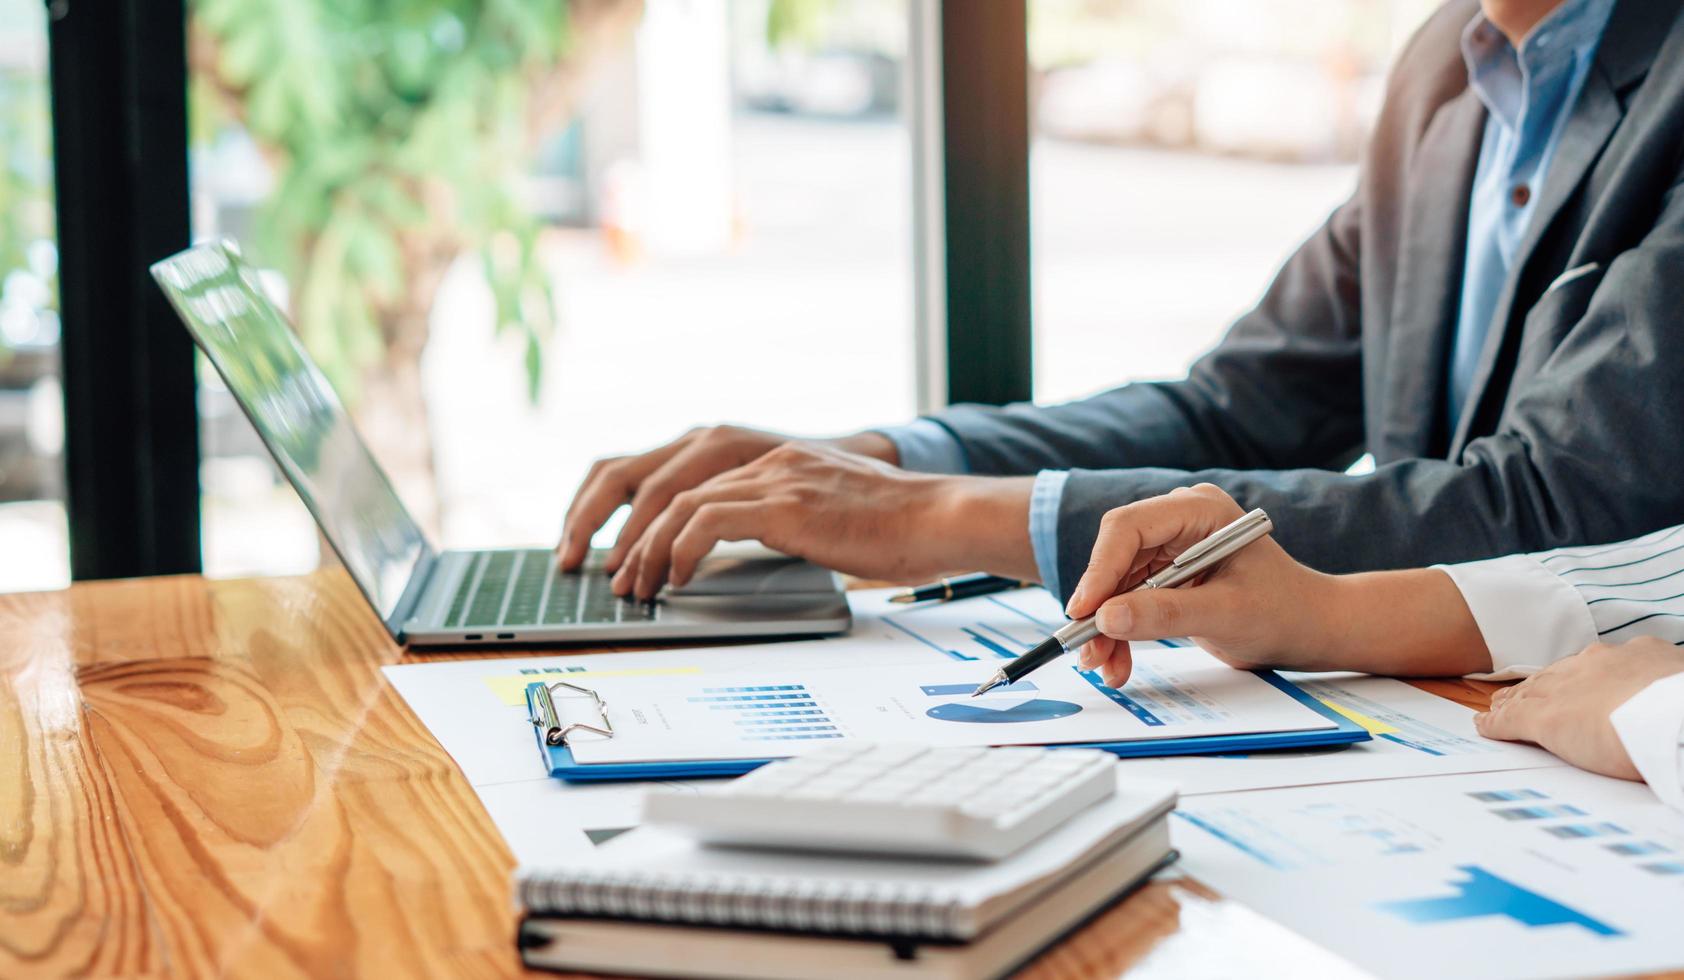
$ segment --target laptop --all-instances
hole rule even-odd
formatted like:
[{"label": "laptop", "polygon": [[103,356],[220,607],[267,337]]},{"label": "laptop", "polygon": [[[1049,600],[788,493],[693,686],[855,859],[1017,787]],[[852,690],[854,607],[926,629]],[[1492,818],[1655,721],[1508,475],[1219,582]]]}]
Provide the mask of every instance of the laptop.
[{"label": "laptop", "polygon": [[153,265],[152,274],[241,407],[364,596],[396,641],[417,648],[486,645],[817,635],[844,632],[851,624],[849,607],[836,574],[810,563],[764,550],[719,550],[706,558],[684,590],[667,590],[652,604],[620,599],[611,592],[601,552],[591,553],[582,572],[560,574],[550,548],[436,552],[355,430],[335,392],[303,349],[284,314],[269,297],[233,242],[202,244]]}]

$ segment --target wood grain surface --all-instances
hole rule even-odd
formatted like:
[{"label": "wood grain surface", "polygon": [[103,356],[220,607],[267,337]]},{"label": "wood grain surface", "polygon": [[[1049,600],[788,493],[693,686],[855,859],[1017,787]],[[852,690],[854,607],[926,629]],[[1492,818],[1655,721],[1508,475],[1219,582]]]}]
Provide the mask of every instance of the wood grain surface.
[{"label": "wood grain surface", "polygon": [[[214,582],[192,577],[81,584],[59,593],[0,596],[0,976],[505,977],[522,973],[512,942],[516,919],[509,893],[512,857],[463,777],[378,671],[408,658],[391,642],[340,570],[298,578]],[[1189,880],[1152,884],[1103,914],[1026,970],[1034,978],[1356,975],[1349,966],[1283,928]],[[1420,685],[1471,706],[1486,703],[1490,687],[1440,680]]]}]

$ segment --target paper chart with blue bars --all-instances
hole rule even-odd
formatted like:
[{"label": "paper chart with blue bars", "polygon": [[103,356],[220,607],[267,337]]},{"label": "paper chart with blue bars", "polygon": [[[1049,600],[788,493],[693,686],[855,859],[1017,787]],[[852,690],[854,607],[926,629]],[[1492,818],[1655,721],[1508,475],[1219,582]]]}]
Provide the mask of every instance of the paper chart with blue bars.
[{"label": "paper chart with blue bars", "polygon": [[935,660],[895,665],[827,666],[769,663],[754,671],[600,676],[589,682],[608,704],[616,730],[612,739],[577,740],[572,755],[582,763],[778,758],[845,738],[955,746],[1093,742],[1333,728],[1332,721],[1252,674],[1227,668],[1202,651],[1176,651],[1179,663],[1153,662],[1151,650],[1142,653],[1144,668],[1163,677],[1163,686],[1146,685],[1123,696],[1067,664],[1052,664],[1025,681],[972,698],[972,692],[985,676],[975,664]]},{"label": "paper chart with blue bars", "polygon": [[1635,972],[1680,963],[1676,910],[1684,907],[1684,818],[1657,801],[1644,786],[1563,768],[1413,778],[1184,797],[1171,825],[1187,873],[1382,975],[1395,974],[1402,962],[1417,976],[1562,976]]},{"label": "paper chart with blue bars", "polygon": [[703,687],[700,694],[687,698],[691,703],[706,706],[709,710],[719,712],[740,730],[737,734],[744,741],[765,742],[814,741],[843,738],[841,732],[804,684],[782,684],[715,687]]},{"label": "paper chart with blue bars", "polygon": [[[949,603],[929,603],[911,608],[889,606],[860,625],[870,628],[876,625],[891,638],[912,640],[931,655],[960,663],[976,663],[1017,658],[1038,644],[1067,620],[1053,597],[1042,588],[1032,588]],[[1166,648],[1187,645],[1185,641],[1150,641],[1139,646]]]}]

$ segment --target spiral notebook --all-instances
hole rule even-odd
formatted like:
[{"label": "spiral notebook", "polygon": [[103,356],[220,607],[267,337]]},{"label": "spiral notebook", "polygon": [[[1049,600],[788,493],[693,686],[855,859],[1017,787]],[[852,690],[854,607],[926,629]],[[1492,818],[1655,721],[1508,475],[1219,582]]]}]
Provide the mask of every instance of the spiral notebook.
[{"label": "spiral notebook", "polygon": [[524,868],[517,873],[517,894],[528,915],[521,937],[528,966],[631,974],[708,975],[711,952],[730,951],[728,959],[710,961],[728,976],[816,975],[923,972],[909,964],[962,966],[961,975],[1002,972],[1047,945],[1148,876],[1171,857],[1166,817],[1176,802],[1175,792],[1160,786],[1129,785],[1005,861],[992,864],[712,847],[648,826],[618,836],[584,860],[566,867]]}]

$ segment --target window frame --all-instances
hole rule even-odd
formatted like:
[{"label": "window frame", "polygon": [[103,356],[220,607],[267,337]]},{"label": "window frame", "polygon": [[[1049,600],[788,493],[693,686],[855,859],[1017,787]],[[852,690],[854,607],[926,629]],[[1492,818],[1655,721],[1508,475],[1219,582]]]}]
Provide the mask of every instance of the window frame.
[{"label": "window frame", "polygon": [[[72,577],[77,580],[197,572],[201,569],[200,454],[193,345],[146,271],[151,263],[190,245],[186,2],[47,0],[61,294],[66,486]],[[1032,397],[1027,3],[908,0],[916,324],[919,406],[924,412],[955,402],[1003,404]]]}]

